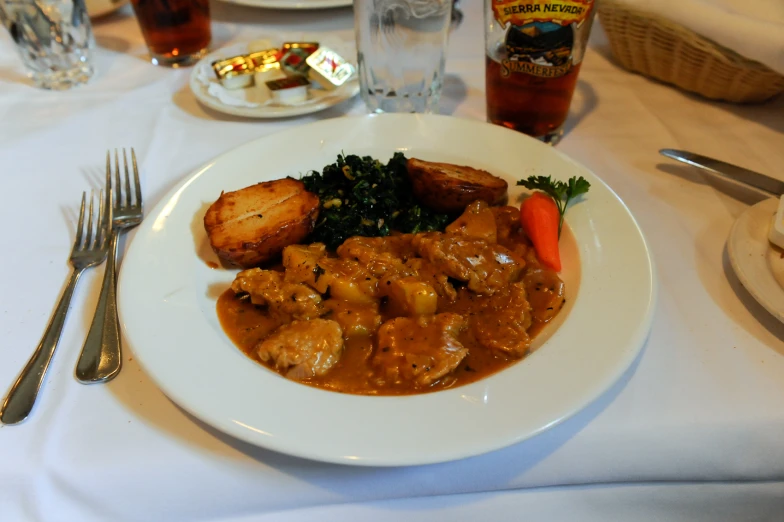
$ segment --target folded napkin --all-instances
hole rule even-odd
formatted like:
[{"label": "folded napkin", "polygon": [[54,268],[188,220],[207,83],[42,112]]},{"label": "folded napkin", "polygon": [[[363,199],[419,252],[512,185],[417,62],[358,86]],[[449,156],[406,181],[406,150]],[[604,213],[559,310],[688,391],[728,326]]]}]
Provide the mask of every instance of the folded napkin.
[{"label": "folded napkin", "polygon": [[625,5],[667,18],[747,58],[760,62],[781,74],[784,74],[784,0],[658,0],[654,2],[647,0],[617,0]]}]

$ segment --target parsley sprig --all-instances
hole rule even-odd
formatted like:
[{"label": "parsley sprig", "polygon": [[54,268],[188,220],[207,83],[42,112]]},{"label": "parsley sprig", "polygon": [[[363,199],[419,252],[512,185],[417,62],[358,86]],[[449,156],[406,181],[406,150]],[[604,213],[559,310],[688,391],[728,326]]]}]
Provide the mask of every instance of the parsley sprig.
[{"label": "parsley sprig", "polygon": [[531,190],[539,190],[551,196],[555,202],[559,211],[560,216],[558,232],[560,238],[561,229],[563,224],[565,211],[571,200],[583,194],[587,193],[590,187],[590,183],[582,177],[572,177],[566,183],[559,180],[554,180],[549,176],[531,176],[526,179],[517,181],[517,186],[523,186]]}]

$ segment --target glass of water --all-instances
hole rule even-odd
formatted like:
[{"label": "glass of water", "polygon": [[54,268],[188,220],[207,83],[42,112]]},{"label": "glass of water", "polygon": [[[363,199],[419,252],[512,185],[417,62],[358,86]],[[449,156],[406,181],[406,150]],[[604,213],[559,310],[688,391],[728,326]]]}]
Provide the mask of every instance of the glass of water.
[{"label": "glass of water", "polygon": [[451,19],[453,0],[355,0],[354,4],[360,90],[362,96],[369,110],[377,113],[392,112],[431,113],[437,111],[443,83],[446,49]]},{"label": "glass of water", "polygon": [[83,0],[0,0],[0,20],[9,31],[18,49],[28,74],[37,86],[48,89],[62,90],[87,82],[94,72],[91,53],[94,45],[90,22]]}]

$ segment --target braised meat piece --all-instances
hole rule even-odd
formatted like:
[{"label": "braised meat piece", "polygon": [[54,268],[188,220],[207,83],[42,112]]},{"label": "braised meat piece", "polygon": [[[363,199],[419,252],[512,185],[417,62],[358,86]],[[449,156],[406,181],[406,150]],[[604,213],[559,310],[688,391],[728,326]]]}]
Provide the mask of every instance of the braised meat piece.
[{"label": "braised meat piece", "polygon": [[241,272],[237,275],[231,286],[232,291],[236,293],[247,293],[254,304],[265,306],[269,308],[270,313],[277,314],[285,314],[297,319],[312,319],[320,316],[323,312],[321,295],[305,284],[285,282],[284,273],[256,268],[252,268]]},{"label": "braised meat piece", "polygon": [[490,243],[496,243],[498,231],[494,213],[489,205],[483,201],[479,200],[468,205],[462,215],[452,223],[446,227],[445,231],[449,234],[460,235],[482,239]]},{"label": "braised meat piece", "polygon": [[527,291],[528,297],[534,309],[533,318],[541,323],[546,323],[556,316],[563,306],[565,302],[565,285],[556,272],[548,268],[537,268],[527,272],[522,281]]},{"label": "braised meat piece", "polygon": [[279,328],[257,346],[256,353],[260,360],[271,364],[288,378],[300,380],[324,374],[338,362],[343,348],[343,333],[339,324],[333,320],[313,319],[305,321],[296,320]]},{"label": "braised meat piece", "polygon": [[469,289],[477,293],[491,295],[518,279],[525,265],[524,260],[506,248],[481,239],[431,232],[416,235],[413,242],[419,254],[426,259],[447,276],[466,282]]},{"label": "braised meat piece", "polygon": [[505,291],[499,292],[483,301],[479,312],[471,316],[471,329],[477,341],[483,346],[498,353],[514,358],[520,358],[527,354],[531,341],[528,331],[532,323],[531,307],[527,298],[526,289],[522,283],[511,284]]},{"label": "braised meat piece", "polygon": [[451,313],[442,313],[432,316],[421,316],[417,318],[398,317],[384,323],[378,331],[378,343],[372,362],[377,369],[380,379],[387,384],[412,382],[421,387],[427,386],[456,368],[469,351],[457,339],[458,334],[465,328],[465,321],[462,316]]},{"label": "braised meat piece", "polygon": [[338,256],[344,259],[350,259],[360,263],[364,266],[376,277],[397,273],[410,276],[404,264],[408,259],[417,255],[410,243],[414,235],[408,234],[371,238],[358,236],[347,239],[337,250]]}]

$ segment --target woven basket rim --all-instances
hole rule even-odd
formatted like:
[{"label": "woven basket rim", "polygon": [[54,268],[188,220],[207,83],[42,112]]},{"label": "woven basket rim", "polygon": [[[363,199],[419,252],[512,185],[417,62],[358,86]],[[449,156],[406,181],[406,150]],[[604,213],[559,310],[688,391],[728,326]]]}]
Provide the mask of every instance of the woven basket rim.
[{"label": "woven basket rim", "polygon": [[632,7],[622,2],[611,0],[599,0],[597,10],[601,19],[602,11],[613,10],[624,11],[630,16],[637,18],[645,19],[650,23],[658,25],[681,36],[695,46],[719,60],[740,68],[757,70],[763,72],[778,74],[776,71],[758,61],[746,57],[674,21],[670,19],[642,8]]}]

